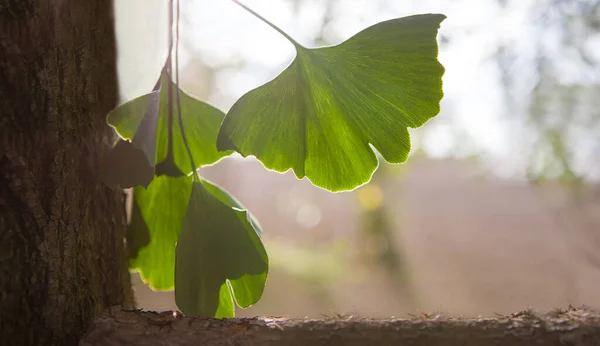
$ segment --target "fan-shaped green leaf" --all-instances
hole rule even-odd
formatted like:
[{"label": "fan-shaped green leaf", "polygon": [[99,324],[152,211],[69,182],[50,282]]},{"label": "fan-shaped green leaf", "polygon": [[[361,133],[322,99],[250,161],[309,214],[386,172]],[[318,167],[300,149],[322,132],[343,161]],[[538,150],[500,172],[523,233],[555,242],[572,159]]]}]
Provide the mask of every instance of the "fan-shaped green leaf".
[{"label": "fan-shaped green leaf", "polygon": [[248,211],[241,209],[239,203],[216,185],[206,181],[193,183],[188,209],[177,246],[177,252],[175,276],[175,293],[177,306],[186,314],[203,317],[234,317],[234,311],[228,284],[238,305],[244,308],[256,303],[262,295],[268,270],[268,258]]},{"label": "fan-shaped green leaf", "polygon": [[172,290],[174,286],[175,256],[176,246],[184,221],[192,187],[192,178],[184,176],[175,178],[164,175],[155,178],[147,189],[136,187],[134,191],[134,205],[130,224],[127,231],[127,240],[129,256],[129,265],[131,270],[140,272],[141,278],[156,290]]},{"label": "fan-shaped green leaf", "polygon": [[407,129],[420,126],[439,113],[444,69],[437,59],[438,50],[436,38],[438,28],[445,16],[440,14],[425,14],[396,19],[377,24],[364,30],[337,46],[313,49],[308,49],[296,44],[297,54],[291,65],[272,81],[245,94],[233,105],[222,124],[217,143],[219,150],[234,149],[244,156],[255,155],[267,168],[282,172],[292,168],[298,178],[306,177],[315,185],[333,191],[349,190],[368,182],[378,163],[372,144],[388,162],[399,163],[406,161],[410,148],[410,138]]},{"label": "fan-shaped green leaf", "polygon": [[[159,86],[155,91],[139,97],[120,106],[107,115],[107,121],[123,139],[130,140],[134,147],[143,151],[147,159],[146,166],[155,169],[156,175],[166,174],[173,176],[179,176],[191,172],[190,160],[184,144],[177,111],[176,93],[177,88],[164,68]],[[232,152],[219,152],[216,148],[216,139],[220,125],[224,117],[224,113],[212,106],[193,98],[180,89],[180,100],[183,126],[195,163],[200,166],[212,164]],[[121,162],[122,169],[132,171],[139,168],[128,162]],[[131,184],[130,180],[119,182],[122,187],[128,187],[140,184],[141,178]]]}]

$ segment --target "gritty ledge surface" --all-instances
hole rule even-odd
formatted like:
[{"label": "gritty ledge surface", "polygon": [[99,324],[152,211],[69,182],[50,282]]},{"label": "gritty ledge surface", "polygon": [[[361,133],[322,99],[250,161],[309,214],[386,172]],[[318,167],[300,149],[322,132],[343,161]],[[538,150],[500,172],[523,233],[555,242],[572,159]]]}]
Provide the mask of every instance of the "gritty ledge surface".
[{"label": "gritty ledge surface", "polygon": [[335,316],[319,320],[276,317],[240,318],[221,320],[186,317],[177,312],[170,311],[162,312],[128,311],[118,307],[112,307],[101,314],[92,324],[88,332],[80,341],[80,346],[163,345],[355,345],[417,345],[421,346],[440,345],[450,346],[499,345],[600,345],[600,311],[585,307],[561,309],[542,314],[525,310],[506,316],[470,319],[447,317],[436,315],[424,315],[408,319],[371,319],[352,316]]}]

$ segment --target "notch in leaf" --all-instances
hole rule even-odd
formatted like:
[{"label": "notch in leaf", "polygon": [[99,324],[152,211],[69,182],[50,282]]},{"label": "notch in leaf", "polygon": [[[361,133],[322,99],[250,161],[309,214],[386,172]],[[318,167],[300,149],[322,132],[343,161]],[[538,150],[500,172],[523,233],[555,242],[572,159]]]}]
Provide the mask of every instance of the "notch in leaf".
[{"label": "notch in leaf", "polygon": [[227,114],[218,135],[217,146],[219,150],[235,150],[244,156],[255,155],[268,169],[283,172],[291,168],[299,179],[305,176],[315,185],[331,191],[350,190],[368,182],[379,164],[371,145],[390,163],[402,163],[407,159],[411,144],[407,128],[417,128],[439,113],[444,69],[438,60],[437,31],[445,16],[440,14],[423,14],[390,20],[369,27],[339,45],[313,49],[303,47],[283,32],[251,10],[247,9],[281,33],[294,44],[297,54],[291,64],[273,80],[245,94],[235,103]]},{"label": "notch in leaf", "polygon": [[[190,159],[185,147],[179,122],[177,118],[177,104],[175,100],[175,94],[178,90],[164,67],[159,81],[151,93],[141,96],[122,105],[110,112],[107,117],[108,124],[112,126],[123,140],[120,146],[125,147],[129,157],[136,157],[135,161],[122,159],[123,155],[109,154],[104,164],[110,169],[103,169],[102,180],[110,186],[125,188],[139,185],[147,187],[152,179],[148,180],[147,172],[151,171],[157,175],[180,176],[190,173]],[[219,152],[216,148],[216,140],[220,125],[225,115],[215,107],[200,101],[179,89],[182,121],[194,161],[199,166],[212,164],[232,152]],[[143,155],[147,160],[138,160]],[[130,174],[139,171],[144,172],[139,174]]]}]

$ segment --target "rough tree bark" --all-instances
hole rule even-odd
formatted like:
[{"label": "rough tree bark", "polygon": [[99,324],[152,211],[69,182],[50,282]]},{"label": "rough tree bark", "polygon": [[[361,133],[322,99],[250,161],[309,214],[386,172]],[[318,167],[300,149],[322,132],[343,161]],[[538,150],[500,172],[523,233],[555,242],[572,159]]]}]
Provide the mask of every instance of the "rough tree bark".
[{"label": "rough tree bark", "polygon": [[96,171],[102,156],[110,146],[111,133],[104,122],[105,116],[118,102],[118,94],[112,1],[106,0],[1,0],[0,8],[0,343],[14,345],[75,345],[95,316],[108,307],[123,303],[131,295],[123,241],[125,221],[123,194],[108,189],[98,182]]}]

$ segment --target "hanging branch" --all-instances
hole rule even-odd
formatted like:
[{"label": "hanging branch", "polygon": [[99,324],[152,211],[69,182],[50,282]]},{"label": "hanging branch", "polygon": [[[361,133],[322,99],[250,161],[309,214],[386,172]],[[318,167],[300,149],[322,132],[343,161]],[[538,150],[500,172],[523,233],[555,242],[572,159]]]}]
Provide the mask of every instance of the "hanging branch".
[{"label": "hanging branch", "polygon": [[[175,51],[175,84],[177,88],[176,93],[176,99],[179,123],[183,141],[186,149],[189,156],[192,167],[193,180],[201,180],[197,172],[197,167],[194,161],[193,156],[186,137],[185,132],[182,116],[180,96],[179,79],[179,45],[180,39],[179,34],[180,12],[180,4],[179,0],[176,0],[176,10],[177,20],[175,24],[175,34],[176,38]],[[171,17],[172,15],[172,5],[171,7]]]}]

